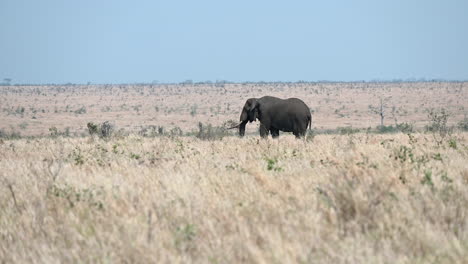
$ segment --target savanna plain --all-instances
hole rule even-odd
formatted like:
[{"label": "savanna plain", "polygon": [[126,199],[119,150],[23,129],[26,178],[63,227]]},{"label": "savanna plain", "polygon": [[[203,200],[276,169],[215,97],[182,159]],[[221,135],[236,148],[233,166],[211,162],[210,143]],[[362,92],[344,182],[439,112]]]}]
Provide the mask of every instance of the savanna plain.
[{"label": "savanna plain", "polygon": [[[211,83],[104,85],[0,86],[0,262],[5,263],[149,263],[468,263],[468,125],[467,114],[468,82],[423,82],[419,83]],[[257,123],[248,124],[249,134],[242,138],[223,128],[228,123],[237,121],[245,99],[264,95],[301,98],[312,108],[313,130],[302,140],[283,132],[278,139],[260,139]],[[103,121],[113,123],[109,133],[100,131]]]}]

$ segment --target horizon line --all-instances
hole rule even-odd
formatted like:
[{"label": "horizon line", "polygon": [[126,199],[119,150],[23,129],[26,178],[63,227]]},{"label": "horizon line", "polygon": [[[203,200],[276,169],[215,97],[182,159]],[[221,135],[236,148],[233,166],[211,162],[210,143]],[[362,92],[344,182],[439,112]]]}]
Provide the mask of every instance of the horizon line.
[{"label": "horizon line", "polygon": [[352,81],[334,80],[318,80],[312,81],[308,80],[286,81],[239,81],[219,80],[211,81],[213,80],[195,81],[191,79],[187,79],[183,81],[175,82],[161,82],[156,80],[149,82],[115,82],[101,83],[97,82],[95,83],[90,81],[86,82],[79,82],[53,83],[55,82],[47,83],[13,83],[5,82],[5,80],[12,80],[8,78],[3,78],[4,82],[0,82],[0,86],[72,86],[95,85],[178,85],[196,85],[209,84],[213,85],[226,84],[275,84],[282,83],[286,84],[311,83],[430,83],[434,82],[453,83],[461,83],[468,82],[468,79],[452,79],[434,78],[430,79],[422,78],[408,78],[404,79],[400,78],[388,79],[353,80]]}]

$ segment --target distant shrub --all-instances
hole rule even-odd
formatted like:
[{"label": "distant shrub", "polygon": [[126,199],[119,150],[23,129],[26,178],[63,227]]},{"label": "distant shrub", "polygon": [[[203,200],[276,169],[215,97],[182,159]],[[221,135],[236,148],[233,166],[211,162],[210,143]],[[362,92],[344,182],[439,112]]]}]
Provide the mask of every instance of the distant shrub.
[{"label": "distant shrub", "polygon": [[50,136],[55,137],[57,137],[59,134],[57,127],[53,126],[54,127],[50,127],[49,130]]},{"label": "distant shrub", "polygon": [[24,107],[17,107],[17,109],[15,111],[16,114],[20,114],[22,117],[23,113],[24,115],[25,109]]},{"label": "distant shrub", "polygon": [[379,126],[377,126],[377,132],[382,133],[393,133],[398,132],[397,128],[392,126],[392,125],[387,126],[383,125]]},{"label": "distant shrub", "polygon": [[155,130],[155,126],[151,125],[150,126],[142,127],[138,132],[139,135],[146,137],[154,137],[156,134]]},{"label": "distant shrub", "polygon": [[59,131],[57,127],[54,126],[49,128],[49,135],[52,137],[59,137],[57,136],[69,137],[70,135],[70,128],[68,127],[66,127],[64,131]]},{"label": "distant shrub", "polygon": [[150,126],[143,127],[138,133],[140,135],[146,137],[151,137],[162,136],[164,133],[164,128],[161,126],[150,125]]},{"label": "distant shrub", "polygon": [[198,128],[199,130],[196,136],[198,138],[204,140],[219,140],[226,136],[230,135],[230,134],[225,127],[212,126],[211,124],[205,125],[200,122],[199,121]]},{"label": "distant shrub", "polygon": [[401,132],[407,134],[405,133],[410,133],[414,132],[414,128],[412,124],[408,123],[397,123],[395,126],[391,125],[387,126],[383,125],[384,126],[377,126],[376,131],[378,133],[394,133]]},{"label": "distant shrub", "polygon": [[117,138],[122,138],[127,137],[130,133],[124,129],[123,128],[119,128],[121,129],[116,130],[112,133],[112,137]]},{"label": "distant shrub", "polygon": [[450,114],[446,110],[442,108],[443,109],[437,110],[431,109],[428,114],[428,116],[430,123],[426,127],[426,131],[432,133],[433,137],[437,144],[437,145],[441,145],[443,141],[444,141],[446,137],[451,135],[453,131],[453,127],[448,125],[448,121]]},{"label": "distant shrub", "polygon": [[190,114],[193,118],[197,113],[197,111],[198,107],[196,104],[191,106]]},{"label": "distant shrub", "polygon": [[343,135],[354,134],[360,132],[360,129],[356,128],[348,127],[339,127],[335,130],[340,134]]},{"label": "distant shrub", "polygon": [[90,121],[87,125],[88,131],[91,136],[93,135],[97,135],[101,138],[110,138],[115,129],[114,125],[113,125],[108,121],[106,121],[101,124],[95,124],[91,122]]},{"label": "distant shrub", "polygon": [[74,111],[75,114],[85,114],[87,112],[85,107],[83,105],[82,107]]},{"label": "distant shrub", "polygon": [[408,123],[404,122],[406,123],[397,123],[396,125],[396,129],[401,132],[404,133],[413,133],[414,131],[414,129],[413,124]]},{"label": "distant shrub", "polygon": [[70,127],[66,127],[64,131],[62,133],[63,136],[69,137],[70,135]]},{"label": "distant shrub", "polygon": [[26,122],[21,122],[23,123],[19,124],[19,128],[23,130],[25,130],[28,126],[29,124]]},{"label": "distant shrub", "polygon": [[87,125],[88,131],[90,135],[94,135],[98,133],[98,125],[95,124],[91,122],[90,121]]},{"label": "distant shrub", "polygon": [[464,131],[468,131],[468,116],[465,116],[464,119],[459,122],[458,122],[457,126],[460,130]]},{"label": "distant shrub", "polygon": [[182,136],[183,134],[183,132],[181,128],[176,126],[177,127],[172,128],[169,132],[169,135],[172,136]]},{"label": "distant shrub", "polygon": [[114,126],[108,121],[106,121],[101,124],[101,137],[107,138],[111,136],[114,130]]},{"label": "distant shrub", "polygon": [[0,129],[0,138],[9,139],[19,139],[21,138],[21,134],[19,132],[15,131],[7,132],[2,129]]}]

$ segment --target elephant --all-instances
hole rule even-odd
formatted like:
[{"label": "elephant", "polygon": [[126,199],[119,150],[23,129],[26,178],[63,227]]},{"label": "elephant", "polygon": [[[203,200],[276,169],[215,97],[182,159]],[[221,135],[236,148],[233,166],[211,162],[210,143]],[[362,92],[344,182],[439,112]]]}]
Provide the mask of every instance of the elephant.
[{"label": "elephant", "polygon": [[308,127],[311,129],[312,118],[310,109],[302,100],[295,98],[282,99],[271,96],[265,96],[260,98],[251,98],[247,100],[242,110],[240,117],[240,123],[234,126],[230,127],[230,129],[239,128],[239,135],[244,137],[246,123],[255,121],[258,119],[260,122],[260,136],[264,138],[268,137],[269,132],[273,138],[279,138],[279,131],[288,132],[292,132],[297,138],[304,137]]}]

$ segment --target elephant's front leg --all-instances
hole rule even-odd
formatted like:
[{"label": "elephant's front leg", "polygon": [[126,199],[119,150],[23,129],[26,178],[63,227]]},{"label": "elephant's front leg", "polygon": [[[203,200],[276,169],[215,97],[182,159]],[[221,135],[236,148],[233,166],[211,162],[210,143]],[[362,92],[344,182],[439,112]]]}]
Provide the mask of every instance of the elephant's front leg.
[{"label": "elephant's front leg", "polygon": [[263,139],[264,138],[268,137],[269,131],[269,129],[265,127],[265,125],[261,123],[260,126],[260,135]]}]

